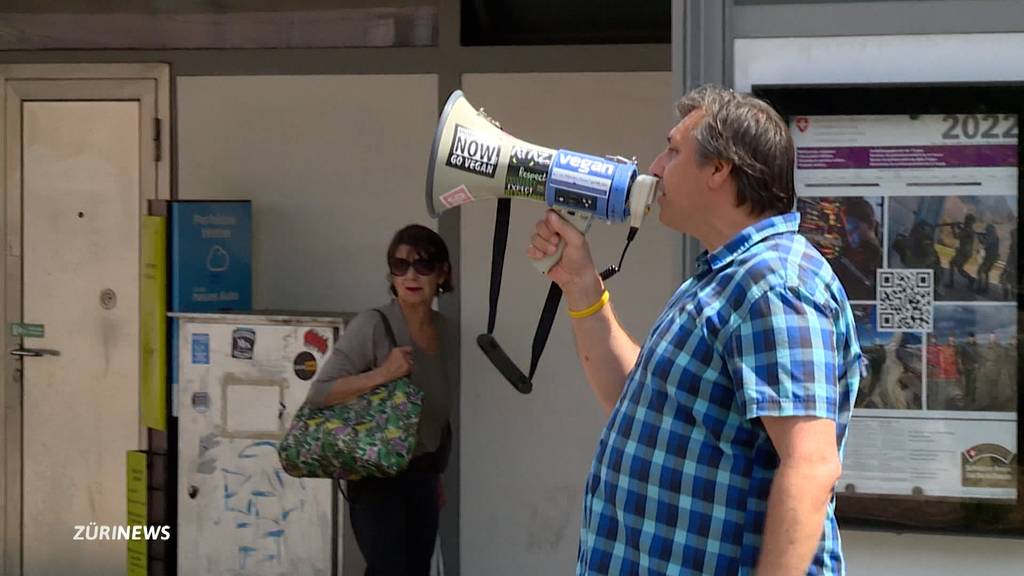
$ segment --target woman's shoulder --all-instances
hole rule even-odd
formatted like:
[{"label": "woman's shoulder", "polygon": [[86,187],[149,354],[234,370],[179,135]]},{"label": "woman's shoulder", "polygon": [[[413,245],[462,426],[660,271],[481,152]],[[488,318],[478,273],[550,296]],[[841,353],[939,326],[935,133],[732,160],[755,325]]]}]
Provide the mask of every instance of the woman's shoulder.
[{"label": "woman's shoulder", "polygon": [[348,323],[344,329],[349,332],[364,334],[372,334],[384,323],[380,313],[384,311],[384,307],[377,307],[364,310],[356,314]]}]

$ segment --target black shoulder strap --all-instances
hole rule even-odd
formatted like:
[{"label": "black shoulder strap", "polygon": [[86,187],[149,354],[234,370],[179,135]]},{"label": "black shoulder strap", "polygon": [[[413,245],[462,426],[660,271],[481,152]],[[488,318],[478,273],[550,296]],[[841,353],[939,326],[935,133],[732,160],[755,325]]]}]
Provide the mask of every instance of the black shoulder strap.
[{"label": "black shoulder strap", "polygon": [[490,286],[489,311],[487,330],[487,334],[493,334],[496,320],[497,308],[501,287],[504,257],[505,257],[510,216],[511,198],[499,198],[497,202],[494,236],[492,250],[492,260]]},{"label": "black shoulder strap", "polygon": [[[562,295],[562,290],[555,282],[551,283],[541,315],[539,319],[532,345],[529,375],[524,374],[506,354],[493,335],[500,289],[509,223],[511,198],[500,198],[497,208],[492,259],[490,294],[490,304],[487,333],[477,336],[477,343],[491,362],[516,390],[524,394],[530,393],[533,387],[532,380],[537,368],[555,319]],[[620,271],[626,253],[637,232],[637,228],[631,226],[618,265],[611,265],[600,273],[601,280],[608,280]]]},{"label": "black shoulder strap", "polygon": [[525,394],[531,393],[533,385],[532,380],[544,349],[560,303],[562,290],[552,281],[548,294],[534,337],[531,353],[531,361],[529,375],[524,374],[503,350],[493,335],[499,298],[510,216],[511,198],[500,198],[497,206],[492,258],[488,324],[487,333],[479,335],[477,339],[478,345],[495,367],[518,392]]},{"label": "black shoulder strap", "polygon": [[[382,310],[374,308],[373,310],[380,316],[384,326],[385,331],[392,346],[394,348],[398,347],[396,338],[390,322],[385,313]],[[340,478],[336,478],[336,484],[338,489],[345,501],[351,503],[347,494],[342,484],[343,480]]]},{"label": "black shoulder strap", "polygon": [[382,310],[378,309],[374,309],[380,316],[382,320],[384,327],[386,333],[393,349],[398,347],[396,338],[394,332],[390,323],[386,315]]}]

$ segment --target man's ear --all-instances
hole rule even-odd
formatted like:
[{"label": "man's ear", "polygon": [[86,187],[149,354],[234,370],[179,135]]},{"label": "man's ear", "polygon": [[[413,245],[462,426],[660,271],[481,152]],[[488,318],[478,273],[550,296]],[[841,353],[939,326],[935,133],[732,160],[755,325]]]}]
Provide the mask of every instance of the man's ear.
[{"label": "man's ear", "polygon": [[709,187],[716,190],[726,184],[729,180],[733,166],[732,162],[719,159],[716,159],[712,161],[713,170],[708,182]]}]

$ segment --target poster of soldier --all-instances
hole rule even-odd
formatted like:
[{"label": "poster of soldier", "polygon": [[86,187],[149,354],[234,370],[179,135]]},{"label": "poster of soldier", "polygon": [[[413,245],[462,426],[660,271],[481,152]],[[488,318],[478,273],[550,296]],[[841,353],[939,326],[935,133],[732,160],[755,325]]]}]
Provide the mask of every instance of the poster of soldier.
[{"label": "poster of soldier", "polygon": [[1018,116],[996,113],[951,115],[797,116],[789,119],[796,147],[795,181],[802,232],[829,261],[853,304],[863,356],[863,375],[857,397],[839,490],[849,494],[868,494],[1014,503],[1018,501],[1018,311],[1017,307],[1018,149]]}]

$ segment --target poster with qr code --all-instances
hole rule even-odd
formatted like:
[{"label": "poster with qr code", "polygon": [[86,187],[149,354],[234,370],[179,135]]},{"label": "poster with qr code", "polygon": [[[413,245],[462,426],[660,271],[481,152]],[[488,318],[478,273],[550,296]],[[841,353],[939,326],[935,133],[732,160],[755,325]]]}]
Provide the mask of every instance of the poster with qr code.
[{"label": "poster with qr code", "polygon": [[933,271],[918,269],[878,269],[877,274],[877,293],[878,297],[877,314],[877,325],[879,331],[906,332],[929,332],[932,328],[934,285]]},{"label": "poster with qr code", "polygon": [[1017,116],[927,115],[790,116],[789,121],[796,148],[795,181],[801,232],[828,261],[851,302],[863,355],[862,376],[855,403],[840,489],[848,495],[878,495],[997,502],[1018,502],[1018,481],[1018,273],[1017,232],[1019,219]]}]

